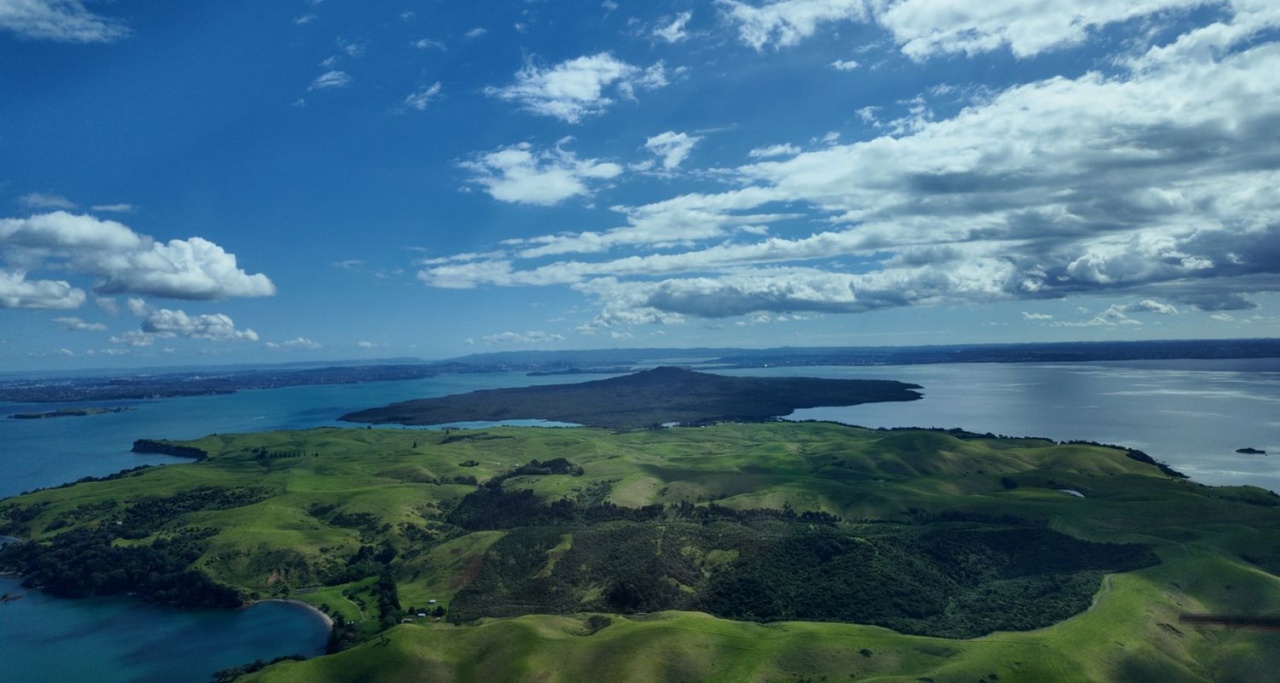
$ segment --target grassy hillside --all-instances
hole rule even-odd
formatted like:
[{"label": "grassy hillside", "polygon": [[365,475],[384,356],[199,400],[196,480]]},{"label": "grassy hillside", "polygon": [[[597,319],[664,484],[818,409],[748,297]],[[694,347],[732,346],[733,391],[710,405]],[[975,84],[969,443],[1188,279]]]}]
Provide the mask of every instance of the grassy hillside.
[{"label": "grassy hillside", "polygon": [[[200,462],[139,470],[116,478],[47,490],[0,502],[0,531],[35,540],[45,549],[39,576],[65,579],[70,593],[106,592],[183,559],[209,581],[252,597],[289,597],[320,606],[340,620],[339,654],[269,667],[250,680],[734,680],[1019,680],[1260,680],[1280,666],[1280,635],[1179,624],[1181,612],[1280,613],[1280,499],[1259,489],[1206,487],[1171,477],[1136,454],[1101,446],[912,430],[874,431],[823,423],[761,423],[614,433],[592,429],[391,430],[337,429],[212,436],[186,443],[209,454]],[[944,617],[1008,604],[1010,594],[1040,612],[1054,576],[1094,597],[1094,608],[1045,628],[961,640],[911,636],[872,626],[801,622],[747,623],[681,610],[638,616],[636,606],[591,618],[595,606],[611,605],[608,582],[569,565],[602,562],[618,537],[635,547],[680,538],[654,555],[684,562],[686,579],[670,585],[675,602],[707,610],[715,581],[785,568],[799,548],[831,548],[837,560],[872,547],[883,566],[871,575],[847,561],[847,576],[875,576],[886,592],[911,577],[936,577]],[[1124,566],[1070,564],[1093,552],[1087,542],[1149,549],[1160,564],[1099,578]],[[578,602],[549,614],[510,609],[520,592],[557,582]],[[113,577],[66,567],[84,547],[140,570]],[[953,542],[977,533],[1033,534],[1035,552]],[[465,626],[416,617],[455,602]],[[497,571],[514,548],[529,555],[522,573]],[[795,593],[817,606],[839,589]],[[963,587],[960,569],[996,582]],[[493,605],[523,617],[479,619]],[[749,611],[739,616],[771,620],[788,614]],[[766,583],[765,595],[781,594],[784,579]],[[724,543],[737,534],[751,535],[751,542]],[[160,582],[155,591],[181,590]]]}]

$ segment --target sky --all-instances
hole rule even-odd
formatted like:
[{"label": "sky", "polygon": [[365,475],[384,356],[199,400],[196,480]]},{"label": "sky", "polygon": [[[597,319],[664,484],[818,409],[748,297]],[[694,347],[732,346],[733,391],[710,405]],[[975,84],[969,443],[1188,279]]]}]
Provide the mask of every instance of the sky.
[{"label": "sky", "polygon": [[1280,336],[1280,4],[1272,0],[505,0],[272,0],[0,0],[0,371],[409,357],[434,359],[501,350],[726,346],[863,346]]}]

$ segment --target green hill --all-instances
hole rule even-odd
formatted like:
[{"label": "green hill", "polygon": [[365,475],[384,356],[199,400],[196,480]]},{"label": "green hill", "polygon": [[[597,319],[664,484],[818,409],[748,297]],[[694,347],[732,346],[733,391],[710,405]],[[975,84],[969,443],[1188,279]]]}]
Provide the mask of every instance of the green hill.
[{"label": "green hill", "polygon": [[204,459],[45,490],[0,502],[0,532],[32,540],[0,552],[0,562],[53,592],[69,595],[126,593],[180,605],[215,605],[255,598],[286,597],[314,604],[337,618],[332,656],[270,666],[247,680],[349,681],[408,680],[918,680],[950,681],[1147,680],[1260,680],[1280,666],[1280,634],[1179,623],[1180,613],[1276,614],[1280,607],[1280,498],[1259,489],[1206,487],[1173,477],[1140,454],[1101,446],[918,430],[875,431],[824,423],[735,424],[615,433],[590,428],[454,430],[331,429],[211,436],[178,445],[202,450]]}]

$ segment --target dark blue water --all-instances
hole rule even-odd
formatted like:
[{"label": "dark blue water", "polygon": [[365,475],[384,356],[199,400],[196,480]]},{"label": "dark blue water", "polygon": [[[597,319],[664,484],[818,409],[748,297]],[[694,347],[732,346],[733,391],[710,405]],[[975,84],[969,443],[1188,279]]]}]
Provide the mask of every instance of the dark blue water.
[{"label": "dark blue water", "polygon": [[[893,379],[924,385],[923,401],[797,411],[793,418],[833,420],[874,427],[960,427],[974,431],[1100,441],[1139,448],[1208,484],[1252,484],[1280,491],[1280,360],[1062,364],[974,364],[917,366],[792,368],[739,371],[731,374]],[[235,612],[183,612],[143,606],[131,600],[67,601],[28,592],[25,599],[0,606],[0,681],[206,681],[214,669],[293,653],[316,654],[324,641],[324,626],[311,614],[293,605],[270,603]],[[208,434],[338,425],[336,417],[347,412],[397,401],[505,386],[587,381],[595,376],[533,377],[514,373],[448,376],[403,382],[264,390],[227,395],[122,403],[137,409],[133,412],[40,420],[0,420],[0,497],[143,464],[182,462],[171,457],[135,455],[128,450],[136,438],[194,438]],[[0,404],[0,415],[53,410],[61,405]],[[1271,456],[1236,454],[1241,447],[1265,448]],[[0,592],[20,590],[14,580],[0,577]]]}]

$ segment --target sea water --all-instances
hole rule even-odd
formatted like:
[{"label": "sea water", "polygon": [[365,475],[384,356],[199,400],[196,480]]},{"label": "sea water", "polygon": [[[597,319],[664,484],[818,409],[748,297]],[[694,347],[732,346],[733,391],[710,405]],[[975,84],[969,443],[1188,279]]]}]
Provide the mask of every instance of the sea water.
[{"label": "sea water", "polygon": [[[836,378],[891,379],[923,385],[922,401],[799,410],[790,419],[828,420],[870,427],[923,427],[960,428],[979,433],[1094,441],[1138,449],[1188,475],[1194,481],[1214,485],[1253,485],[1280,492],[1280,359],[1097,362],[1074,364],[966,364],[860,367],[776,368],[737,372],[761,376],[809,375]],[[1268,455],[1236,453],[1244,447],[1267,451]]]},{"label": "sea water", "polygon": [[[1251,484],[1280,491],[1280,360],[1178,361],[1068,364],[966,364],[905,366],[782,368],[724,371],[729,374],[902,380],[924,386],[921,401],[799,410],[791,418],[832,420],[871,427],[952,427],[1007,435],[1089,440],[1141,449],[1205,484]],[[24,599],[0,605],[0,681],[207,681],[212,671],[241,663],[295,653],[313,656],[322,648],[326,631],[314,615],[292,604],[264,603],[247,610],[183,612],[144,605],[129,599],[60,600],[18,588],[17,580],[0,577],[0,592],[26,592]],[[529,377],[519,372],[444,376],[419,380],[248,391],[237,394],[99,404],[134,408],[132,412],[35,420],[7,420],[5,414],[47,411],[76,404],[0,404],[0,497],[139,465],[183,462],[179,459],[128,452],[137,438],[191,439],[209,434],[350,425],[335,421],[341,414],[393,402],[498,387],[588,381],[603,376]],[[1267,450],[1273,455],[1245,455],[1234,452],[1245,447]]]},{"label": "sea water", "polygon": [[328,628],[318,616],[302,606],[284,603],[262,603],[243,610],[180,611],[142,604],[136,600],[118,598],[60,599],[22,588],[18,579],[0,576],[0,594],[23,595],[20,599],[0,604],[0,680],[16,683],[23,682],[167,683],[186,681],[208,681],[214,671],[261,659],[265,661],[293,653],[309,656],[322,654]]}]

